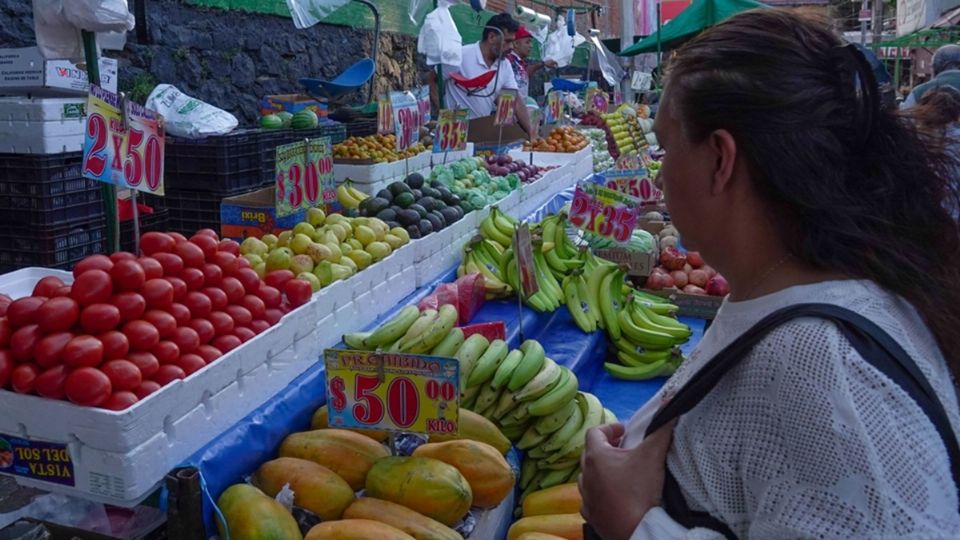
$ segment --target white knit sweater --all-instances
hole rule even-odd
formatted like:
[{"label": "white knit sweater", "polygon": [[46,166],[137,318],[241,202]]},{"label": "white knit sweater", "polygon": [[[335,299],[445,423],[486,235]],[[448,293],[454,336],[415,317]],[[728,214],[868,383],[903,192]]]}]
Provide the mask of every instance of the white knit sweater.
[{"label": "white knit sweater", "polygon": [[[678,421],[667,463],[692,509],[707,512],[729,525],[739,538],[921,538],[925,539],[960,538],[957,486],[953,482],[945,446],[927,416],[903,390],[863,360],[832,322],[801,317],[773,331],[690,412]],[[629,422],[623,447],[636,447],[657,408],[713,356],[769,313],[793,304],[815,302],[839,305],[863,315],[889,333],[915,361],[947,410],[954,433],[960,433],[960,414],[953,380],[933,337],[911,304],[868,281],[834,281],[794,287],[749,302],[724,302],[718,316],[691,357],[652,400],[643,406]],[[644,518],[630,539],[715,539],[723,536],[705,529],[685,529],[670,518],[662,508],[653,508]]]}]

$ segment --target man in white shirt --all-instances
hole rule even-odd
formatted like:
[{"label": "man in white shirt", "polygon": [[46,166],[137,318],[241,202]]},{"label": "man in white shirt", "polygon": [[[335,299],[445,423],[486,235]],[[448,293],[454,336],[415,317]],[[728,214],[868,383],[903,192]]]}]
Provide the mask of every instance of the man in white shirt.
[{"label": "man in white shirt", "polygon": [[[497,97],[503,89],[520,91],[512,66],[505,58],[512,46],[519,25],[508,13],[501,13],[491,18],[487,23],[480,42],[463,46],[462,51],[462,62],[460,66],[444,66],[445,92],[445,106],[449,109],[461,108],[469,110],[469,118],[473,119],[491,115],[494,111]],[[467,79],[475,78],[495,69],[499,73],[483,88],[474,90],[475,95],[461,87],[451,78],[451,74],[458,73]],[[529,115],[522,99],[515,99],[515,113],[517,122],[522,129],[529,133]]]}]

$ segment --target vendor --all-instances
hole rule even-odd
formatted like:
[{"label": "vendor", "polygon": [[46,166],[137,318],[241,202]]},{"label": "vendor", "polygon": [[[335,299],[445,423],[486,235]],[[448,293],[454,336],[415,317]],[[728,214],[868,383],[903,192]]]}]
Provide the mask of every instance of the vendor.
[{"label": "vendor", "polygon": [[[480,42],[463,46],[461,66],[445,65],[443,70],[445,82],[445,105],[447,109],[465,109],[469,111],[469,119],[475,119],[493,114],[499,93],[504,89],[520,91],[513,69],[508,61],[504,61],[504,57],[511,49],[520,26],[508,13],[501,13],[490,18],[484,29]],[[464,78],[473,79],[495,69],[499,72],[484,88],[476,90],[474,95],[458,85],[450,76],[458,71]],[[516,99],[515,104],[515,113],[518,123],[523,130],[529,133],[529,116],[523,99]]]},{"label": "vendor", "polygon": [[546,67],[553,68],[557,66],[556,62],[552,60],[548,60],[545,62],[538,62],[528,63],[527,58],[531,55],[533,44],[533,37],[524,26],[520,26],[519,30],[516,32],[514,45],[512,50],[507,54],[507,58],[510,62],[518,85],[521,97],[525,99],[529,97],[529,81],[534,75],[538,71]]}]

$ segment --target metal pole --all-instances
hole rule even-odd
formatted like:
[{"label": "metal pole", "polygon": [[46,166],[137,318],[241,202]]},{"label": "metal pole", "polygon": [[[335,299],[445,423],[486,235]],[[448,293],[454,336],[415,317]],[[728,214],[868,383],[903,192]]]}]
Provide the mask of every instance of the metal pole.
[{"label": "metal pole", "polygon": [[[107,251],[111,253],[119,250],[119,226],[117,208],[117,197],[115,185],[106,183],[101,183],[101,196],[103,203],[106,226]],[[83,30],[82,35],[89,84],[100,86],[100,79],[96,37],[95,33]]]},{"label": "metal pole", "polygon": [[[634,4],[633,0],[621,0],[621,52],[633,44],[633,38],[635,34],[634,21]],[[621,91],[623,95],[624,103],[633,103],[634,98],[629,76],[623,81],[621,81]],[[625,73],[629,73],[629,69],[633,62],[632,58],[625,57],[621,58],[622,65],[625,69]]]},{"label": "metal pole", "polygon": [[[861,37],[860,41],[861,45],[866,45],[867,27],[867,20],[860,20],[860,27]],[[861,13],[865,10],[867,10],[869,5],[869,0],[862,0],[861,7]]]},{"label": "metal pole", "polygon": [[883,29],[883,4],[881,0],[873,0],[872,23],[872,44],[875,46],[880,43]]},{"label": "metal pole", "polygon": [[661,65],[662,59],[662,43],[661,39],[662,19],[661,0],[658,0],[656,13],[657,19],[657,66],[661,81],[662,81],[662,69]]}]

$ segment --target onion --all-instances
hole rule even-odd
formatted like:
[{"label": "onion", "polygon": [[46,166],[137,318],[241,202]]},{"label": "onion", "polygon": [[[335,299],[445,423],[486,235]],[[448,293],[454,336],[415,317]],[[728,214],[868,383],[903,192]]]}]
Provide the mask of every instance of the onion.
[{"label": "onion", "polygon": [[663,267],[668,270],[682,270],[687,261],[686,258],[679,250],[672,246],[664,248],[660,257],[660,262]]},{"label": "onion", "polygon": [[497,155],[493,154],[492,154],[488,156],[487,156],[486,160],[487,164],[496,164],[498,159]]},{"label": "onion", "polygon": [[676,287],[681,288],[685,287],[689,282],[688,274],[681,270],[680,270],[670,272],[670,275],[672,278]]},{"label": "onion", "polygon": [[693,251],[689,251],[687,254],[688,263],[695,269],[702,268],[705,264],[699,252]]},{"label": "onion", "polygon": [[706,294],[714,296],[725,296],[729,294],[729,284],[723,276],[719,275],[714,275],[708,282],[706,286]]},{"label": "onion", "polygon": [[496,163],[501,166],[506,164],[507,163],[506,156],[502,155],[498,155]]},{"label": "onion", "polygon": [[699,287],[705,287],[710,279],[708,275],[705,271],[701,269],[690,271],[689,276],[689,283],[695,285]]},{"label": "onion", "polygon": [[682,292],[689,294],[698,295],[706,295],[706,291],[700,287],[689,283],[686,287],[683,287]]}]

